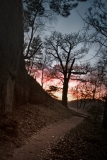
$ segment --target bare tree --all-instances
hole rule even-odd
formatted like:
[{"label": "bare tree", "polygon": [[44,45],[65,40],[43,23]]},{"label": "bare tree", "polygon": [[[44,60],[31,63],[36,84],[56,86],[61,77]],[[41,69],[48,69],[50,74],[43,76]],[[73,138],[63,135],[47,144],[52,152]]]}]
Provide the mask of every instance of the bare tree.
[{"label": "bare tree", "polygon": [[93,68],[91,65],[89,69],[88,67],[88,71],[87,75],[80,77],[82,78],[76,77],[76,80],[78,80],[78,85],[74,88],[76,89],[72,89],[71,92],[72,93],[76,96],[78,96],[78,97],[80,104],[80,108],[82,104],[83,108],[85,107],[85,105],[86,99],[90,99],[90,102],[93,103],[93,106],[97,106],[99,105],[98,103],[106,92],[105,85],[105,77],[104,68],[105,70],[104,64],[102,67],[102,63],[98,62],[99,63],[93,66]]},{"label": "bare tree", "polygon": [[[56,66],[54,74],[55,73],[59,73],[62,75],[61,78],[63,81],[62,101],[62,104],[65,106],[67,106],[67,102],[68,84],[71,77],[71,74],[86,74],[86,72],[84,68],[83,68],[78,71],[78,68],[73,68],[75,61],[79,59],[84,57],[88,51],[88,50],[83,44],[83,47],[79,46],[85,41],[85,35],[80,35],[79,31],[78,33],[73,33],[66,35],[68,34],[62,35],[61,33],[54,31],[49,37],[45,38],[45,42],[46,54],[52,57],[53,61],[52,65],[55,66]],[[63,76],[63,80],[62,78]],[[77,48],[79,49],[76,49]]]},{"label": "bare tree", "polygon": [[38,67],[39,68],[42,57],[43,59],[42,47],[43,49],[42,45],[42,41],[39,35],[35,38],[33,38],[33,40],[31,44],[30,45],[28,50],[26,50],[26,46],[24,47],[24,51],[25,55],[24,53],[25,65],[27,70],[29,74],[33,74],[31,73],[35,71],[33,70],[37,71]]},{"label": "bare tree", "polygon": [[91,42],[98,43],[100,45],[99,52],[102,48],[106,47],[107,49],[107,0],[93,0],[92,3],[91,7],[88,10],[86,14],[86,18],[83,20],[86,22],[86,26],[87,32],[91,30],[90,38],[89,38]]},{"label": "bare tree", "polygon": [[[74,2],[71,0],[57,0],[59,1],[51,0],[23,0],[23,23],[24,21],[23,27],[24,25],[24,30],[25,36],[24,41],[26,48],[24,55],[25,59],[28,58],[32,57],[31,56],[29,57],[30,48],[32,43],[37,36],[38,33],[42,32],[48,28],[49,30],[49,27],[47,27],[47,23],[50,22],[52,23],[55,19],[56,20],[57,15],[62,15],[60,16],[68,17],[70,15],[70,11],[78,6],[78,4],[77,0]],[[86,0],[84,0],[85,3]],[[36,52],[35,53],[36,55]]]},{"label": "bare tree", "polygon": [[100,79],[104,86],[103,87],[104,95],[101,97],[103,97],[105,101],[104,109],[103,120],[103,124],[102,122],[103,127],[107,129],[107,49],[105,49],[107,48],[103,49],[101,53],[103,54],[101,55],[98,63],[98,65],[97,63],[99,70],[100,68],[100,75],[101,73]]},{"label": "bare tree", "polygon": [[79,2],[84,2],[88,0],[73,0],[76,2],[74,2],[71,0],[63,0],[59,1],[51,0],[23,0],[23,15],[24,39],[24,48],[25,48],[24,52],[24,56],[25,60],[28,59],[30,60],[32,58],[33,60],[38,51],[42,47],[41,43],[38,43],[38,45],[35,51],[32,55],[31,52],[31,46],[35,39],[38,40],[38,34],[39,32],[39,36],[44,31],[48,29],[49,31],[49,27],[47,24],[51,23],[55,20],[57,20],[57,15],[60,15],[64,17],[68,17],[70,14],[71,10],[77,7]]},{"label": "bare tree", "polygon": [[50,76],[48,75],[50,75],[50,71],[49,66],[51,62],[49,58],[48,59],[45,53],[44,55],[43,53],[42,58],[40,62],[38,68],[39,73],[40,71],[39,81],[42,87],[43,88],[44,88],[44,84],[46,84],[48,80],[49,81],[50,80]]}]

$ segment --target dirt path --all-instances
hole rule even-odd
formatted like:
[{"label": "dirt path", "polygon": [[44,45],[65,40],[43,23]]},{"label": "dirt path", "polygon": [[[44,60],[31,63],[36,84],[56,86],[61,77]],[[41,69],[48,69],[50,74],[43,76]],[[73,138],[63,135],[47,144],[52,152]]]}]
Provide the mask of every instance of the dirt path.
[{"label": "dirt path", "polygon": [[87,110],[85,109],[81,109],[80,107],[80,109],[76,107],[70,107],[69,105],[69,108],[73,111],[75,111],[73,112],[79,115],[84,117],[84,118],[88,116],[89,114]]},{"label": "dirt path", "polygon": [[46,153],[49,149],[52,143],[55,143],[59,138],[63,138],[64,135],[71,129],[75,127],[80,123],[82,122],[83,118],[81,117],[74,116],[74,117],[60,121],[58,121],[58,122],[41,129],[41,130],[31,137],[27,142],[27,143],[20,148],[16,148],[13,153],[13,157],[12,157],[8,160],[41,160],[44,155],[45,151]]}]

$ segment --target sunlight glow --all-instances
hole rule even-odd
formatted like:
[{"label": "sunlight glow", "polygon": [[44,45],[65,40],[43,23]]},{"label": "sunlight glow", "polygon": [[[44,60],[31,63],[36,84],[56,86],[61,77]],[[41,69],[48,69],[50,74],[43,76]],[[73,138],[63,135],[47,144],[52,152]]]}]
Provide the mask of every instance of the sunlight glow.
[{"label": "sunlight glow", "polygon": [[[55,86],[60,88],[64,87],[62,86],[62,82],[58,79],[57,79],[53,78],[55,79],[45,80],[45,81],[43,85],[43,89],[46,90],[50,89],[49,88],[49,86]],[[77,81],[72,80],[72,81],[69,82],[68,95],[67,94],[68,100],[69,101],[76,99],[72,96],[71,89],[71,88],[75,87],[77,85]],[[58,98],[60,101],[62,98],[62,89],[54,93],[51,93]],[[41,77],[37,77],[36,79],[41,86]]]},{"label": "sunlight glow", "polygon": [[[54,95],[58,97],[59,100],[63,99],[62,98],[62,93],[60,92],[56,92]],[[74,100],[74,97],[73,99],[72,94],[68,94],[68,101],[70,101]]]}]

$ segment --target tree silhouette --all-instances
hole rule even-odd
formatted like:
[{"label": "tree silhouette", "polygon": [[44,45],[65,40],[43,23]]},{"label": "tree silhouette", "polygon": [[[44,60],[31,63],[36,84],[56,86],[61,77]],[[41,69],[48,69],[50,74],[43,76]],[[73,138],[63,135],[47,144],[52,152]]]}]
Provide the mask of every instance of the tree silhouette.
[{"label": "tree silhouette", "polygon": [[[84,56],[88,51],[88,50],[85,46],[78,48],[80,49],[75,49],[80,46],[79,45],[85,41],[85,35],[80,35],[79,31],[78,33],[72,33],[67,35],[67,34],[64,35],[58,32],[54,31],[51,35],[50,37],[45,38],[45,45],[46,51],[45,49],[46,54],[50,56],[53,60],[52,66],[53,65],[55,66],[53,75],[57,74],[57,78],[60,76],[62,80],[63,82],[62,100],[62,104],[65,106],[67,106],[67,102],[68,84],[71,77],[71,74],[86,74],[86,72],[84,68],[79,69],[77,66],[77,68],[75,67],[74,69],[74,65],[75,61],[79,59],[84,57]],[[61,77],[60,74],[63,75]],[[61,73],[59,74],[57,73]]]}]

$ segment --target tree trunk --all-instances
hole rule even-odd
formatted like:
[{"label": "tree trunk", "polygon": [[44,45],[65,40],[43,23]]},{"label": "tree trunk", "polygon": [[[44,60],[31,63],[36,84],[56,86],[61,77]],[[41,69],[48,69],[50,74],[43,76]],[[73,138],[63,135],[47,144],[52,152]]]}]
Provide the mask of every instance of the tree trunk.
[{"label": "tree trunk", "polygon": [[106,96],[106,101],[104,106],[104,110],[103,119],[102,125],[106,130],[107,128],[107,98]]},{"label": "tree trunk", "polygon": [[20,0],[0,0],[0,116],[9,112],[13,112],[13,108],[18,107],[28,102],[37,104],[38,103],[43,103],[47,101],[48,97],[46,93],[34,79],[28,75],[25,66],[23,52],[23,32],[22,5],[22,1]]},{"label": "tree trunk", "polygon": [[68,78],[64,78],[63,88],[62,97],[62,105],[66,106],[67,108],[67,100],[68,86]]},{"label": "tree trunk", "polygon": [[80,101],[79,99],[80,104],[78,108],[80,109],[82,106],[82,102],[83,102],[81,98]]},{"label": "tree trunk", "polygon": [[[22,58],[23,44],[23,33],[22,14],[22,4],[21,0],[8,0],[10,1],[4,0],[0,0],[0,113],[2,113],[11,112],[13,108],[15,95],[14,93],[15,87],[15,83],[18,69],[20,65],[20,59]],[[24,65],[24,60],[23,62],[23,67]]]}]

